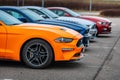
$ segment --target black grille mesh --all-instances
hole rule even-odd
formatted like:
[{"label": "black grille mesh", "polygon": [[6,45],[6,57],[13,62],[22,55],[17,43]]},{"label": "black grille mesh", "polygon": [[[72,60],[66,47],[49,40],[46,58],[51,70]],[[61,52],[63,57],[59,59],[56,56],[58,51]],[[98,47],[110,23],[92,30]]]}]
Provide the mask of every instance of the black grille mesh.
[{"label": "black grille mesh", "polygon": [[78,47],[80,47],[83,43],[83,39],[79,39],[76,45]]}]

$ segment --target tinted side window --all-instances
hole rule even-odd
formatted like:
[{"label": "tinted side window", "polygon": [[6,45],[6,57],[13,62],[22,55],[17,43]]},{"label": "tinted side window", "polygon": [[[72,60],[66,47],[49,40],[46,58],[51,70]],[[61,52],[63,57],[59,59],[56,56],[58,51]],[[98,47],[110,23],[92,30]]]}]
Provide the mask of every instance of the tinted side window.
[{"label": "tinted side window", "polygon": [[22,14],[16,11],[10,10],[5,10],[5,12],[6,12],[14,17],[19,20],[26,23],[26,22],[30,21],[29,20],[25,18]]},{"label": "tinted side window", "polygon": [[38,13],[40,15],[44,15],[42,12],[35,9],[29,9],[32,10],[34,12]]},{"label": "tinted side window", "polygon": [[50,10],[53,12],[56,14],[57,14],[57,10]]},{"label": "tinted side window", "polygon": [[66,12],[62,10],[52,10],[53,12],[60,16],[64,16],[64,15]]},{"label": "tinted side window", "polygon": [[6,25],[21,24],[21,23],[23,22],[21,22],[17,19],[10,15],[2,11],[0,11],[0,21],[4,22]]},{"label": "tinted side window", "polygon": [[29,9],[36,13],[40,15],[42,15],[42,17],[47,18],[49,18],[47,15],[40,11],[35,9]]},{"label": "tinted side window", "polygon": [[59,16],[64,16],[64,14],[65,12],[61,10],[58,10],[57,13]]},{"label": "tinted side window", "polygon": [[4,11],[18,19],[21,18],[25,18],[19,13],[14,11],[8,10],[6,11]]}]

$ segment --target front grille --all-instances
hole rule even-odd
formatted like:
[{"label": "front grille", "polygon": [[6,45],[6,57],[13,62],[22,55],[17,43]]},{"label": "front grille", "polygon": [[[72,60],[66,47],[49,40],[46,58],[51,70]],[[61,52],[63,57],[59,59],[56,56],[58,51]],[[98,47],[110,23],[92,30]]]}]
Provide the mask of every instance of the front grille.
[{"label": "front grille", "polygon": [[83,39],[79,39],[76,45],[78,47],[80,47],[83,43]]}]

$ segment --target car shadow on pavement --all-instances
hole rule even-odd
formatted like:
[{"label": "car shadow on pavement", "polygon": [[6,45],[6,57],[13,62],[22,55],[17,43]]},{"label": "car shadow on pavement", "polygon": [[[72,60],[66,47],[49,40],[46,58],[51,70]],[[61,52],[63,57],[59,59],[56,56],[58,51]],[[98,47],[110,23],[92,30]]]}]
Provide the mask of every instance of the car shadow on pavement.
[{"label": "car shadow on pavement", "polygon": [[90,40],[90,44],[93,43],[97,43],[97,40]]},{"label": "car shadow on pavement", "polygon": [[15,68],[13,67],[22,68],[26,66],[23,64],[23,63],[15,61],[4,61],[0,60],[0,67],[11,67]]},{"label": "car shadow on pavement", "polygon": [[82,61],[78,60],[80,61],[65,61],[61,62],[63,61],[58,62],[54,62],[50,67],[50,68],[55,69],[75,69],[73,68],[77,69],[76,68],[84,67],[85,66],[83,62],[82,64]]},{"label": "car shadow on pavement", "polygon": [[[44,69],[48,69],[46,70],[51,69],[72,69],[80,67],[84,67],[84,63],[80,62],[80,60],[78,61],[62,61],[64,62],[61,61],[52,63],[51,65]],[[4,61],[0,60],[0,68],[2,68],[3,66],[3,68],[7,67],[12,68],[20,68],[33,69],[28,67],[24,64],[25,63],[14,61]]]},{"label": "car shadow on pavement", "polygon": [[99,38],[112,38],[114,36],[107,34],[109,35],[105,34],[101,35],[103,34],[100,35],[96,37]]}]

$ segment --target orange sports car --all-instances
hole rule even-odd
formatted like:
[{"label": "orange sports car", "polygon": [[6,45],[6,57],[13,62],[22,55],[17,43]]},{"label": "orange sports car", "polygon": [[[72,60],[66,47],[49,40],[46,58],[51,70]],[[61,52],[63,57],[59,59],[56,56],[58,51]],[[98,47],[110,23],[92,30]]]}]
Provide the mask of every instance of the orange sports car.
[{"label": "orange sports car", "polygon": [[82,37],[84,37],[75,31],[67,28],[66,28],[58,26],[48,25],[44,25],[28,23],[23,23],[16,19],[6,13],[2,11],[0,11],[0,59],[5,59],[9,60],[22,61],[28,66],[32,68],[44,68],[48,66],[53,61],[66,61],[75,60],[79,59],[83,57],[82,53],[81,53],[83,48],[82,43]]}]

